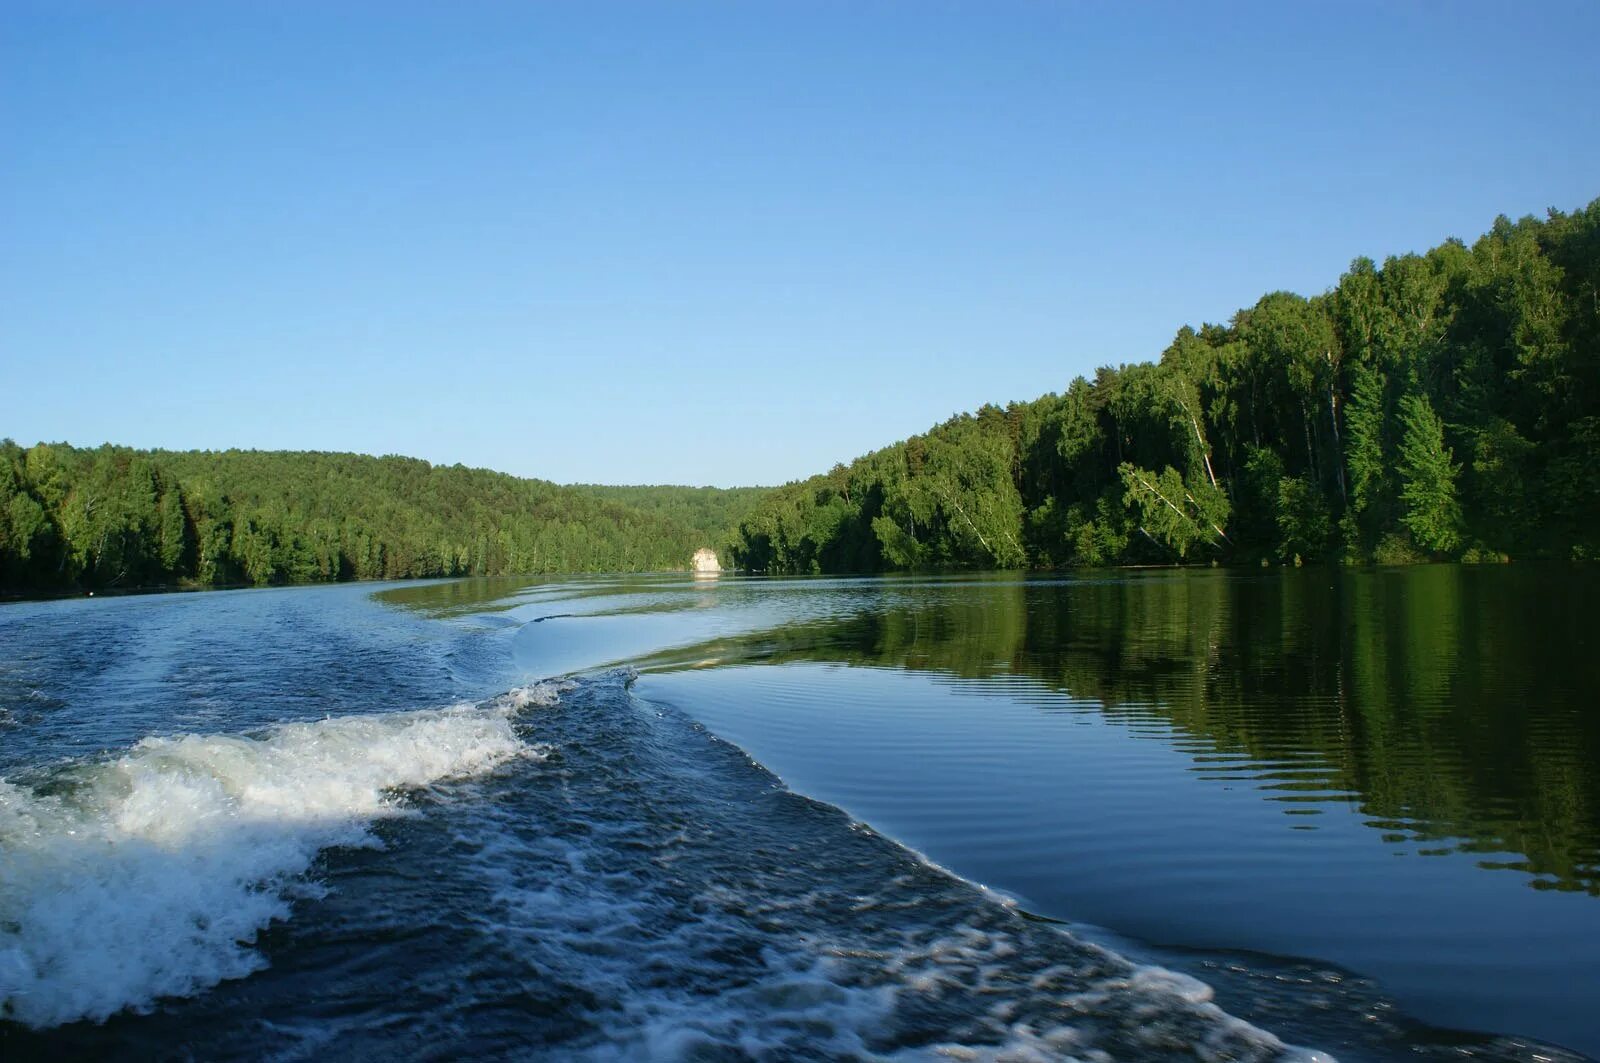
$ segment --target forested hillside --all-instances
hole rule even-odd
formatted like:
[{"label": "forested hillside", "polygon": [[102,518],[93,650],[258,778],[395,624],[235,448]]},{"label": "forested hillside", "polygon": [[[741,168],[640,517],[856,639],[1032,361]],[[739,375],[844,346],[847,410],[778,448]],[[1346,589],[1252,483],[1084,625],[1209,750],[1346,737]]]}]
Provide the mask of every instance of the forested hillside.
[{"label": "forested hillside", "polygon": [[89,450],[48,443],[25,449],[8,440],[0,443],[0,588],[9,591],[143,586],[184,582],[205,585],[572,571],[634,571],[685,566],[694,548],[718,540],[695,527],[702,522],[697,502],[719,515],[727,501],[714,489],[693,493],[684,505],[666,505],[668,494],[652,513],[600,497],[596,492],[458,466],[444,467],[413,459],[312,452],[152,452],[109,446]]},{"label": "forested hillside", "polygon": [[657,515],[700,532],[706,545],[719,544],[772,488],[764,487],[715,488],[669,485],[621,486],[617,485],[575,484],[572,489],[602,501],[623,505],[639,512]]},{"label": "forested hillside", "polygon": [[0,443],[0,591],[195,584],[679,568],[697,546],[718,542],[741,568],[768,572],[863,571],[938,565],[1001,567],[1196,561],[1392,561],[1518,557],[1600,558],[1600,199],[1580,211],[1497,223],[1470,247],[1451,239],[1426,253],[1355,262],[1332,290],[1312,298],[1274,291],[1224,324],[1181,329],[1157,362],[1110,367],[1032,402],[982,408],[809,480],[774,489],[570,486],[403,458],[308,452],[172,452]]},{"label": "forested hillside", "polygon": [[1274,291],[1224,324],[1181,329],[1158,361],[1105,369],[1033,402],[988,407],[769,495],[740,525],[733,553],[740,566],[770,572],[861,571],[929,565],[1000,567],[1203,561],[1380,561],[1600,556],[1600,199],[1581,210],[1512,222],[1502,218],[1471,247],[1452,239],[1426,253],[1354,262],[1335,288],[1314,298]]}]

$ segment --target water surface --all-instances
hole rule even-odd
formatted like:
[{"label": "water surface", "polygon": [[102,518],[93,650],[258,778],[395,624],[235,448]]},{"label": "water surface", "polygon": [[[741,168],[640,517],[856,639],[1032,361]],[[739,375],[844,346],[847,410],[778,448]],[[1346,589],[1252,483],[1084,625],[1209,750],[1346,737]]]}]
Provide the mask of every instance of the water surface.
[{"label": "water surface", "polygon": [[1271,1058],[1300,1043],[1348,1058],[1535,1058],[1600,1050],[1592,987],[1600,984],[1600,670],[1582,610],[1597,581],[1586,568],[1116,573],[1055,579],[1006,576],[777,581],[667,577],[335,587],[12,605],[0,609],[0,949],[1,1043],[24,1055],[111,1050],[234,1057],[479,1056],[910,1056],[945,1053]]}]

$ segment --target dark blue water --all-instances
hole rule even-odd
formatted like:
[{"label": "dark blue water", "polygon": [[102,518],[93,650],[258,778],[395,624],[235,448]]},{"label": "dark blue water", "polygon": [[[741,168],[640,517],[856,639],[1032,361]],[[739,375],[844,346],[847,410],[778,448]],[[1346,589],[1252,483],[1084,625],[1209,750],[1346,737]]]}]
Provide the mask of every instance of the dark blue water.
[{"label": "dark blue water", "polygon": [[[1173,579],[1033,580],[692,581],[684,578],[354,586],[10,605],[0,608],[0,1041],[7,1057],[330,1058],[1279,1058],[1295,1043],[1350,1058],[1554,1058],[1545,1040],[1593,1050],[1596,919],[1587,675],[1503,656],[1466,691],[1460,673],[1476,610],[1533,590],[1492,585],[1327,588],[1203,575]],[[1544,653],[1565,633],[1548,596],[1525,618]],[[1388,613],[1397,594],[1446,626],[1443,637]],[[1516,690],[1542,699],[1513,726],[1489,706]]]}]

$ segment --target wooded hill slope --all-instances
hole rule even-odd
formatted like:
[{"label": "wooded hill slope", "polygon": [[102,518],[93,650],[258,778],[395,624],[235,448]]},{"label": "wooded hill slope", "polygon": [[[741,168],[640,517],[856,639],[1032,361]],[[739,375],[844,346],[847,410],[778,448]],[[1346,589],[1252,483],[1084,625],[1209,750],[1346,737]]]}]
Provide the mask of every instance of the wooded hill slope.
[{"label": "wooded hill slope", "polygon": [[587,571],[637,571],[685,567],[694,549],[719,540],[700,528],[714,524],[720,535],[760,494],[755,488],[732,492],[693,488],[605,489],[570,487],[478,469],[437,466],[415,459],[314,452],[172,452],[43,444],[25,449],[6,439],[0,443],[0,589],[10,592],[177,584],[266,584],[328,580]]},{"label": "wooded hill slope", "polygon": [[990,406],[771,494],[740,524],[731,551],[740,566],[767,572],[868,571],[929,565],[1009,568],[1189,561],[1319,560],[1380,561],[1600,556],[1600,199],[1579,210],[1512,222],[1503,217],[1470,247],[1454,238],[1425,253],[1355,261],[1333,290],[1309,299],[1286,292],[1271,292],[1224,324],[1181,329],[1158,361],[1104,369],[1032,402]]},{"label": "wooded hill slope", "polygon": [[766,487],[715,488],[672,485],[619,485],[573,484],[572,489],[602,501],[622,505],[641,513],[659,516],[700,532],[703,540],[700,545],[713,546],[722,543],[737,525],[772,488]]}]

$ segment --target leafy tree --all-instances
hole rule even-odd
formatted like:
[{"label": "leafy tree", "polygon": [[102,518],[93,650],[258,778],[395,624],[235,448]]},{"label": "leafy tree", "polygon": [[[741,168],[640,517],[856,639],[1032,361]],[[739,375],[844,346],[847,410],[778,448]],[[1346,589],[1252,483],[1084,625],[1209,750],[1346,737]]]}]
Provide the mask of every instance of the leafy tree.
[{"label": "leafy tree", "polygon": [[1278,483],[1278,501],[1276,513],[1279,536],[1279,555],[1286,560],[1319,560],[1328,554],[1333,530],[1327,499],[1307,477],[1281,477]]},{"label": "leafy tree", "polygon": [[990,567],[1289,558],[1398,561],[1475,554],[1600,558],[1600,199],[1577,211],[1496,223],[1470,246],[1451,238],[1425,253],[1355,260],[1332,291],[1312,297],[1272,291],[1225,323],[1181,328],[1157,361],[1102,368],[1034,401],[982,407],[812,478],[769,490],[555,484],[401,458],[296,452],[159,452],[0,443],[0,587],[8,591],[168,582],[231,583],[681,567],[696,547],[713,544],[736,565],[763,572],[841,572],[929,566]]},{"label": "leafy tree", "polygon": [[579,489],[459,467],[438,467],[410,459],[302,452],[159,452],[108,446],[89,450],[45,443],[25,450],[6,440],[0,450],[0,587],[7,591],[138,586],[181,582],[208,585],[528,572],[682,567],[699,545],[726,545],[721,523],[759,501],[763,489],[659,488]]},{"label": "leafy tree", "polygon": [[1187,482],[1177,470],[1169,466],[1158,475],[1125,462],[1119,469],[1126,491],[1126,502],[1135,511],[1139,529],[1151,542],[1171,550],[1180,559],[1186,558],[1197,543],[1220,549],[1227,540],[1221,525],[1227,520],[1229,505],[1226,495],[1208,483]]},{"label": "leafy tree", "polygon": [[1218,558],[1405,560],[1487,550],[1535,556],[1600,556],[1600,329],[1600,204],[1496,226],[1470,247],[1453,238],[1422,254],[1356,259],[1332,291],[1311,298],[1273,291],[1225,323],[1182,328],[1157,362],[1104,367],[1055,394],[958,418],[815,479],[776,489],[741,522],[732,553],[739,562],[763,571],[828,571],[933,565],[980,567],[1012,564],[1018,553],[1036,566]]},{"label": "leafy tree", "polygon": [[1539,508],[1530,491],[1532,464],[1536,449],[1507,419],[1496,417],[1474,433],[1467,482],[1472,508],[1480,515],[1479,530],[1484,542],[1494,549],[1508,549],[1520,542],[1528,542],[1534,535],[1532,524]]},{"label": "leafy tree", "polygon": [[1345,445],[1345,458],[1349,471],[1349,508],[1356,520],[1359,535],[1368,544],[1376,540],[1379,530],[1389,524],[1395,491],[1389,453],[1384,376],[1380,370],[1368,364],[1359,364],[1352,373],[1353,387],[1346,409],[1347,429]]},{"label": "leafy tree", "polygon": [[1425,396],[1413,394],[1403,398],[1400,409],[1403,433],[1399,449],[1399,469],[1402,485],[1400,498],[1405,505],[1401,520],[1419,546],[1426,550],[1443,553],[1455,550],[1461,543],[1461,511],[1457,496],[1456,480],[1460,471],[1444,441],[1444,426]]}]

